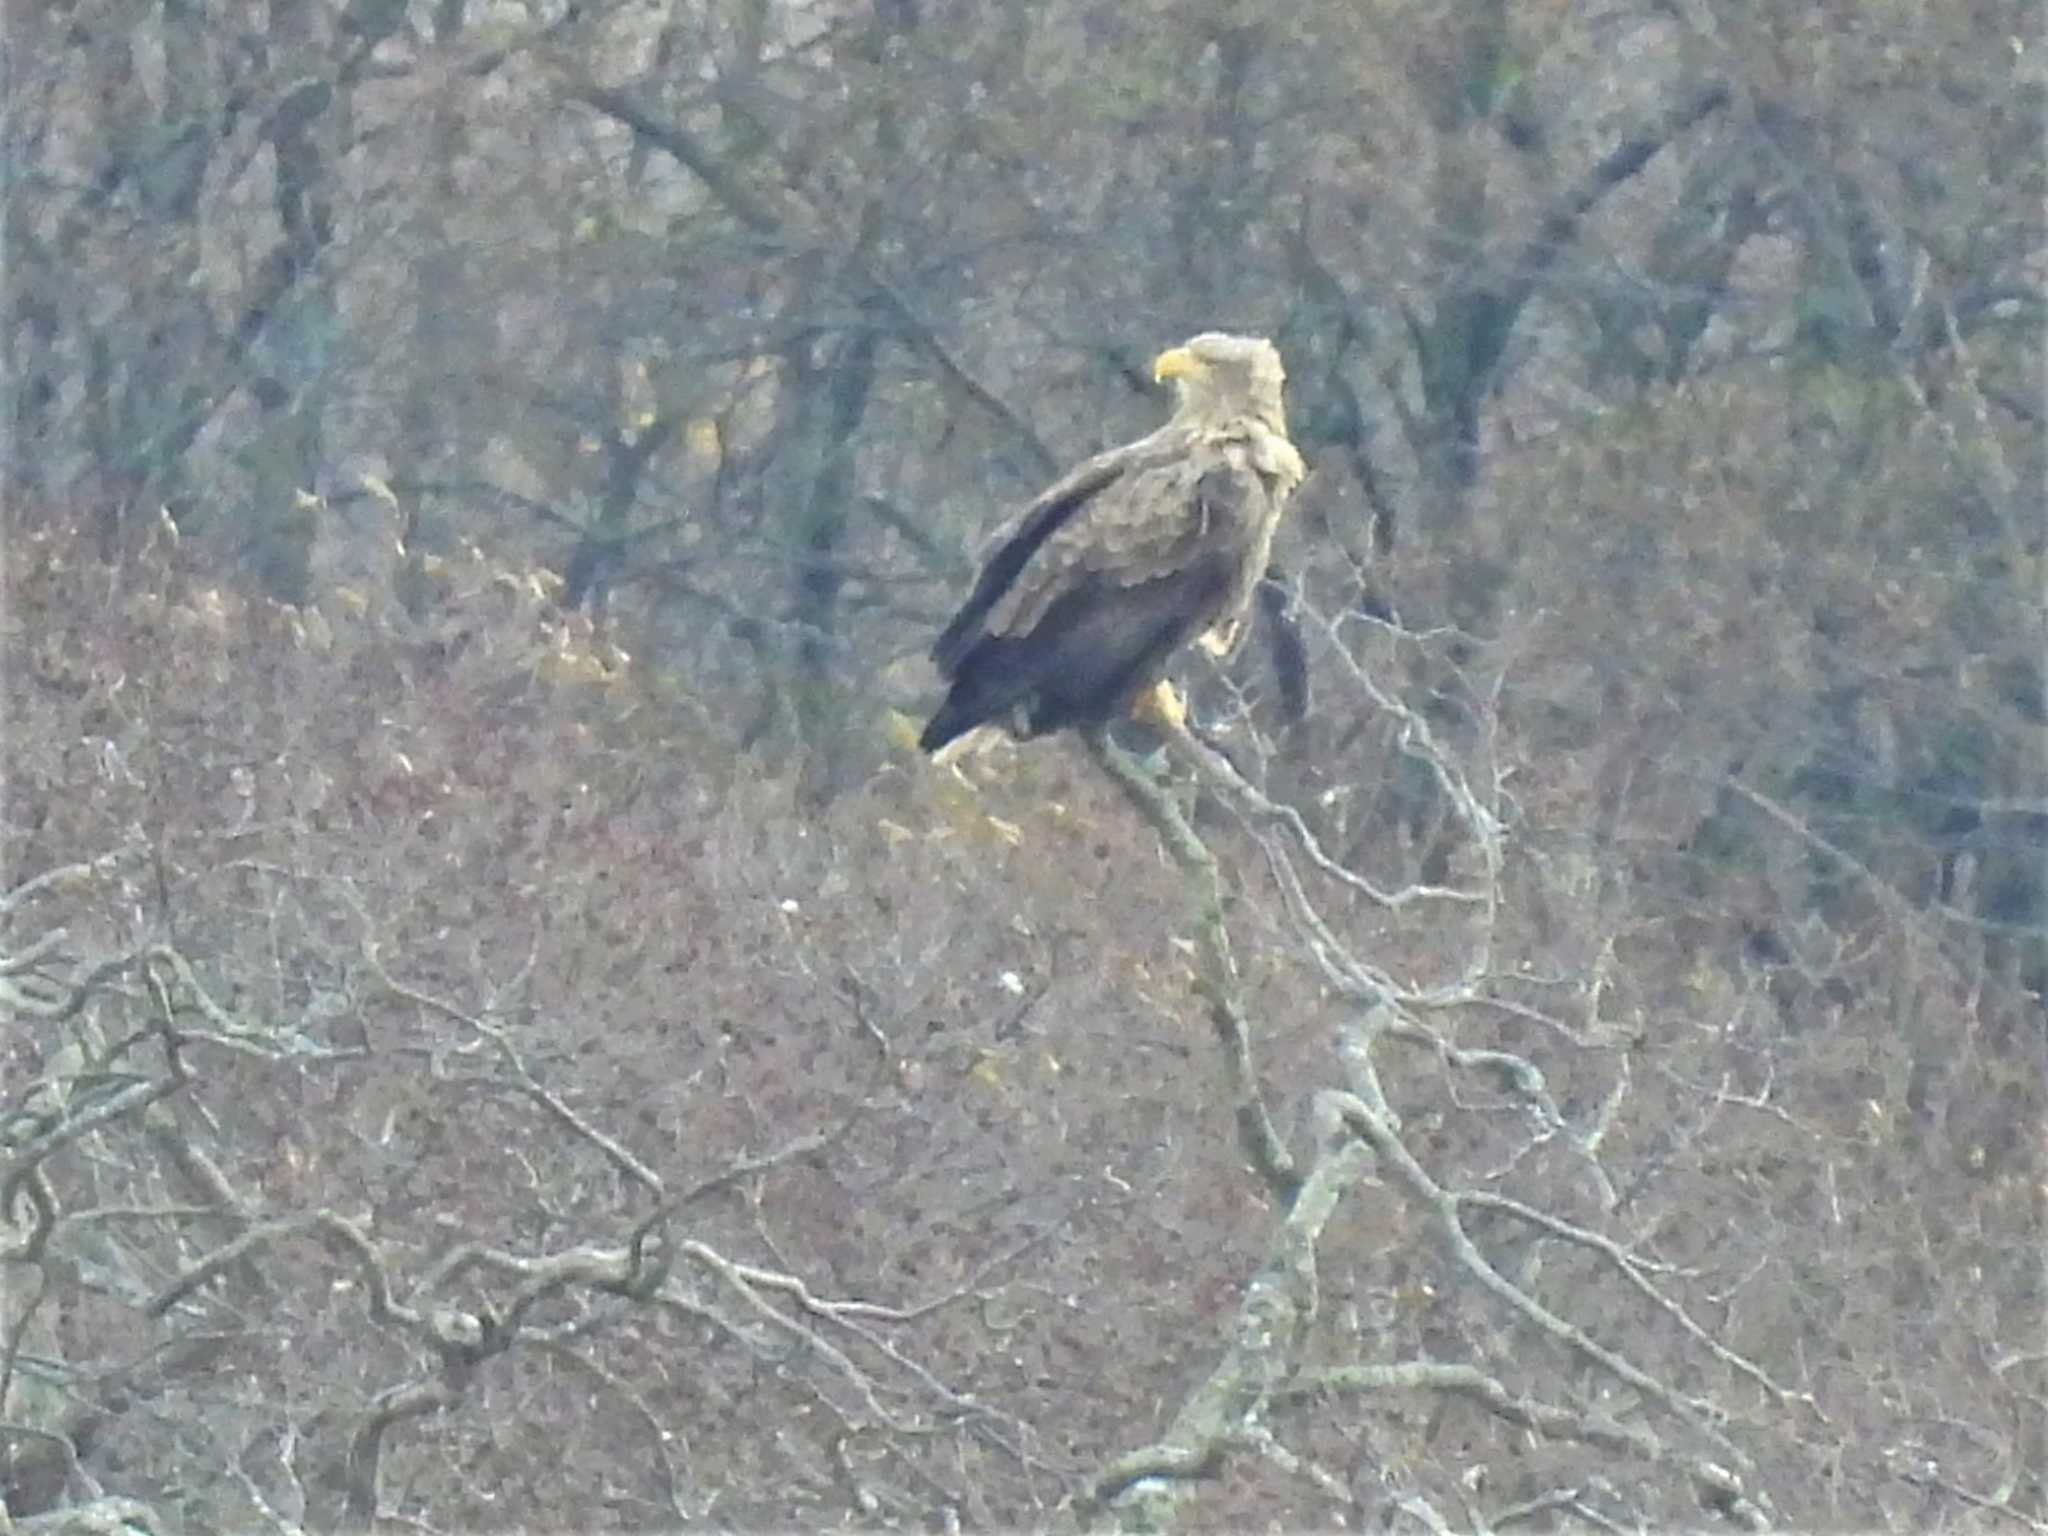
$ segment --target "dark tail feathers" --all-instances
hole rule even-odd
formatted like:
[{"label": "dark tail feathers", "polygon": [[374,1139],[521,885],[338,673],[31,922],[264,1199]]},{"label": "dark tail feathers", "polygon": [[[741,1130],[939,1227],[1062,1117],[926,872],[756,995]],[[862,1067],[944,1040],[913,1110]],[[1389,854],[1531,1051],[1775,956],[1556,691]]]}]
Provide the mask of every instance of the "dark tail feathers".
[{"label": "dark tail feathers", "polygon": [[924,726],[919,738],[920,749],[933,754],[980,722],[957,696],[949,696]]},{"label": "dark tail feathers", "polygon": [[1001,647],[990,647],[971,659],[969,664],[954,677],[947,696],[924,727],[918,742],[925,752],[934,752],[977,726],[1003,717],[1037,691],[1034,682],[1012,663],[1016,659]]}]

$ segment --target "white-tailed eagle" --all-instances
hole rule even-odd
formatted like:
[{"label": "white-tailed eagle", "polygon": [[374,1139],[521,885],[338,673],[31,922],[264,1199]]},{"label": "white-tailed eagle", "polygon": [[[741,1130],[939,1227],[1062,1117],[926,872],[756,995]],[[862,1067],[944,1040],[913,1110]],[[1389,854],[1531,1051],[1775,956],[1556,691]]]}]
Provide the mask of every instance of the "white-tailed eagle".
[{"label": "white-tailed eagle", "polygon": [[1163,678],[1169,657],[1192,638],[1219,656],[1233,648],[1267,564],[1275,528],[1305,468],[1285,429],[1281,356],[1265,338],[1206,333],[1158,356],[1154,379],[1173,381],[1178,399],[1171,418],[1151,435],[1088,459],[1033,500],[991,537],[972,593],[938,638],[931,653],[950,690],[921,733],[920,746],[931,752],[982,724],[1001,724],[1020,737],[1109,721],[1143,702],[1171,718],[1179,708]]}]

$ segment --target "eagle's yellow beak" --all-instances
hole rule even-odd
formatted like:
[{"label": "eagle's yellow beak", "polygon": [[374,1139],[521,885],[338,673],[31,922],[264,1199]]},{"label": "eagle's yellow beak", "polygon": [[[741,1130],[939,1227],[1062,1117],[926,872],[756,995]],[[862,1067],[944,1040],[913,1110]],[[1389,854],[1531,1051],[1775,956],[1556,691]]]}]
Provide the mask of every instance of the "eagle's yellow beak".
[{"label": "eagle's yellow beak", "polygon": [[1169,379],[1194,375],[1202,371],[1203,364],[1187,346],[1180,346],[1163,352],[1153,361],[1152,370],[1155,382],[1163,382]]}]

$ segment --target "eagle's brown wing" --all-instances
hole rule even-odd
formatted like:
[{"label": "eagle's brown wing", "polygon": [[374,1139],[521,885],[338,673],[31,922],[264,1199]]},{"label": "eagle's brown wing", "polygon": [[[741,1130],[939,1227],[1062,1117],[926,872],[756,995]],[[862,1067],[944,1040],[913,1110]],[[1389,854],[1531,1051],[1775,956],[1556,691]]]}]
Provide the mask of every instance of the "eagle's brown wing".
[{"label": "eagle's brown wing", "polygon": [[[1184,435],[1164,429],[1136,442],[1096,455],[1076,467],[995,530],[984,543],[979,574],[971,594],[934,643],[931,654],[942,675],[952,677],[962,659],[987,633],[992,611],[1013,601],[1020,584],[1027,589],[1038,587],[1042,577],[1026,571],[1050,540],[1079,520],[1085,526],[1097,502],[1120,485],[1174,460],[1185,447]],[[1118,496],[1128,498],[1128,485]]]},{"label": "eagle's brown wing", "polygon": [[1131,467],[1087,501],[1044,538],[999,599],[990,606],[983,627],[990,636],[1020,636],[1034,631],[1064,594],[1088,583],[1110,592],[1151,582],[1193,564],[1207,548],[1225,552],[1237,543],[1247,490],[1229,464],[1207,444],[1196,443],[1164,461]]},{"label": "eagle's brown wing", "polygon": [[1241,590],[1249,561],[1262,570],[1279,503],[1240,441],[1204,433],[1164,432],[1081,466],[997,534],[973,594],[934,647],[934,656],[953,687],[922,738],[928,748],[1022,706],[1026,728],[1033,732],[1110,716],[1161,670],[1167,655],[1218,620]]}]

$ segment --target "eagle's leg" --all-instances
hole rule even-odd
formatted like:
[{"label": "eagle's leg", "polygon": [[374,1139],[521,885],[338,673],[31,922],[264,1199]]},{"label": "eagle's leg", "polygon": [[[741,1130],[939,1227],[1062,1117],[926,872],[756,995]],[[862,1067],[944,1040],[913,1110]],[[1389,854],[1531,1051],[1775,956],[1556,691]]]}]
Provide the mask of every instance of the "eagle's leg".
[{"label": "eagle's leg", "polygon": [[1197,644],[1211,656],[1220,659],[1229,655],[1236,647],[1242,627],[1241,619],[1232,619],[1205,632],[1198,637]]},{"label": "eagle's leg", "polygon": [[1174,734],[1186,730],[1186,712],[1184,704],[1169,682],[1162,679],[1140,692],[1134,699],[1130,711],[1132,718]]}]

